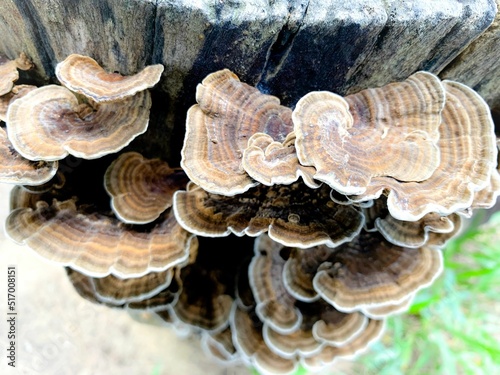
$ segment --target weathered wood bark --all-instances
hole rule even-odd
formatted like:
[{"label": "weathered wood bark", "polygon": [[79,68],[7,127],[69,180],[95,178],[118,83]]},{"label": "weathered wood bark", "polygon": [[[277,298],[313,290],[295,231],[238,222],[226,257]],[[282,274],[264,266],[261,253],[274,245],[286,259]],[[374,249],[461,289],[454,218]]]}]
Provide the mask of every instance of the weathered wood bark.
[{"label": "weathered wood bark", "polygon": [[[441,77],[461,81],[481,93],[492,109],[500,112],[500,92],[499,88],[500,78],[500,12],[497,12],[495,19],[491,26],[475,40],[459,55],[449,64],[445,68],[441,73]],[[497,6],[500,10],[500,0],[496,0]],[[500,125],[497,122],[497,129]]]},{"label": "weathered wood bark", "polygon": [[328,90],[344,94],[402,79],[418,70],[428,70],[469,84],[478,90],[492,106],[500,106],[500,93],[496,89],[500,82],[500,55],[498,18],[490,28],[497,12],[497,0],[414,0],[402,2],[394,0],[359,0],[355,1],[313,0],[192,1],[188,0],[79,0],[0,0],[0,54],[14,59],[22,50],[34,60],[37,68],[30,78],[41,84],[55,81],[54,66],[70,53],[82,53],[93,57],[109,70],[130,74],[151,63],[162,63],[165,67],[164,77],[155,92],[149,132],[133,144],[149,156],[156,155],[177,163],[182,140],[186,110],[194,103],[195,86],[208,74],[222,68],[230,68],[243,80],[281,98],[284,104],[293,105],[303,95],[312,90]]}]

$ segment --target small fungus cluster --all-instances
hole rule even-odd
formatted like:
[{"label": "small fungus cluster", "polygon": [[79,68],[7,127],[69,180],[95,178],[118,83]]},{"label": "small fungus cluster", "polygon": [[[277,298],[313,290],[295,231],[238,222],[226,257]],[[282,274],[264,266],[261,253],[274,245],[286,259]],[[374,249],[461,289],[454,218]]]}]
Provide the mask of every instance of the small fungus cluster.
[{"label": "small fungus cluster", "polygon": [[[0,181],[16,184],[11,193],[11,212],[6,221],[6,232],[12,240],[63,266],[78,293],[86,299],[115,308],[149,311],[163,324],[200,335],[205,351],[223,363],[243,362],[266,374],[292,374],[300,365],[312,371],[331,365],[338,358],[356,356],[381,335],[386,317],[405,311],[418,291],[432,283],[443,269],[441,249],[460,229],[462,217],[472,215],[474,208],[492,208],[500,192],[497,142],[489,108],[475,91],[457,82],[442,81],[431,73],[417,72],[405,80],[343,97],[326,91],[311,92],[300,99],[293,109],[281,105],[279,99],[240,81],[234,73],[226,69],[209,74],[196,89],[196,103],[188,110],[180,166],[175,168],[159,158],[148,158],[126,147],[147,129],[152,102],[149,90],[160,80],[164,66],[152,64],[131,77],[107,72],[88,56],[71,55],[54,69],[61,85],[15,86],[18,70],[32,66],[25,55],[14,61],[1,60],[0,116],[7,126],[0,128]],[[72,169],[60,167],[70,156],[81,161]]]}]

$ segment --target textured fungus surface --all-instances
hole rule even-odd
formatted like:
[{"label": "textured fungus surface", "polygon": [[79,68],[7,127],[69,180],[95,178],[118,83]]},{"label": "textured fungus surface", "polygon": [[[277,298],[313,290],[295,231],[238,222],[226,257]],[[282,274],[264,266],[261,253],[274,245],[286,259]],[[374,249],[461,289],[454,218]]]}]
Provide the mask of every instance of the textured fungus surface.
[{"label": "textured fungus surface", "polygon": [[58,166],[58,162],[50,162],[40,161],[36,162],[25,159],[13,148],[8,138],[4,128],[0,128],[0,183],[22,184],[29,185],[39,185],[48,181],[56,174]]},{"label": "textured fungus surface", "polygon": [[329,198],[329,188],[325,185],[318,189],[310,189],[300,182],[289,185],[278,185],[270,187],[260,185],[242,194],[232,197],[208,193],[194,184],[188,184],[187,191],[177,191],[174,196],[174,210],[178,221],[187,231],[204,236],[225,236],[231,234],[256,236],[267,231],[272,239],[288,246],[308,247],[320,244],[334,246],[349,241],[359,233],[364,221],[364,216],[352,206],[338,205]]},{"label": "textured fungus surface", "polygon": [[167,213],[149,230],[125,225],[114,218],[97,213],[88,213],[73,200],[60,201],[54,200],[52,204],[42,201],[37,202],[35,207],[17,208],[12,211],[6,222],[6,231],[9,237],[17,243],[27,245],[42,256],[59,264],[69,266],[88,275],[101,277],[111,274],[121,277],[137,277],[153,271],[161,271],[183,262],[189,257],[190,250],[194,246],[193,235],[181,228],[177,223],[171,212]]},{"label": "textured fungus surface", "polygon": [[236,348],[241,354],[244,361],[253,366],[263,374],[292,374],[298,367],[296,360],[284,358],[271,351],[264,341],[262,331],[262,322],[253,314],[242,309],[235,304],[233,307],[231,319],[231,327],[233,334],[233,341]]},{"label": "textured fungus surface", "polygon": [[298,309],[294,306],[295,300],[285,289],[282,275],[286,257],[279,250],[285,250],[281,244],[271,240],[269,236],[263,234],[256,239],[255,243],[254,256],[248,268],[249,278],[251,288],[256,304],[255,311],[261,320],[265,322],[275,331],[282,333],[288,333],[296,331],[299,327],[302,321],[302,315]]},{"label": "textured fungus surface", "polygon": [[180,189],[184,189],[188,181],[187,177],[182,170],[170,168],[167,163],[159,159],[147,159],[136,152],[128,152],[119,156],[107,169],[104,179],[105,189],[111,197],[111,207],[119,219],[127,223],[144,224],[156,220],[162,213],[172,205],[173,194]]},{"label": "textured fungus surface", "polygon": [[0,97],[0,120],[5,122],[7,119],[7,113],[9,105],[16,100],[22,97],[31,91],[38,87],[31,85],[15,85],[10,92]]},{"label": "textured fungus surface", "polygon": [[151,100],[149,92],[143,91],[134,96],[119,102],[97,104],[89,102],[80,102],[77,96],[64,87],[53,85],[47,85],[34,90],[10,104],[7,116],[7,129],[9,138],[16,150],[24,157],[31,160],[59,160],[70,154],[81,158],[90,159],[98,158],[117,151],[129,144],[137,136],[145,132],[148,125]]},{"label": "textured fungus surface", "polygon": [[399,247],[388,242],[378,233],[363,232],[352,241],[332,249],[322,246],[306,249],[293,249],[284,268],[284,279],[287,290],[297,299],[308,302],[313,301],[321,297],[341,311],[348,312],[359,310],[363,312],[374,307],[397,304],[420,289],[429,285],[440,274],[442,267],[442,256],[440,251],[432,247],[410,248]]},{"label": "textured fungus surface", "polygon": [[260,93],[256,88],[241,82],[235,74],[226,69],[210,74],[198,86],[196,92],[196,100],[198,104],[191,107],[187,114],[186,127],[181,164],[191,180],[209,192],[225,195],[235,195],[245,191],[257,184],[246,172],[242,166],[242,158],[250,137],[256,133],[263,133],[269,135],[273,141],[283,142],[288,134],[292,131],[291,112],[289,108],[280,105],[278,98]]},{"label": "textured fungus surface", "polygon": [[19,74],[18,69],[23,70],[27,70],[32,69],[34,65],[28,57],[22,52],[19,57],[14,60],[10,60],[4,57],[0,56],[0,96],[4,95],[10,92],[12,89],[15,81],[19,80]]},{"label": "textured fungus surface", "polygon": [[448,216],[443,216],[432,212],[427,214],[417,221],[404,221],[396,219],[389,214],[386,197],[381,197],[374,201],[372,205],[363,209],[366,221],[365,228],[369,231],[378,231],[390,242],[396,245],[404,247],[420,247],[424,245],[442,247],[450,239],[457,234],[461,227],[461,216],[455,213]]},{"label": "textured fungus surface", "polygon": [[307,167],[300,164],[296,154],[295,143],[295,133],[291,132],[283,142],[273,141],[272,137],[263,133],[256,133],[248,140],[248,145],[243,154],[242,165],[246,172],[255,180],[265,185],[271,186],[277,184],[289,185],[298,180],[300,175],[308,187],[315,188],[319,187],[319,182],[314,181],[313,177],[316,171],[313,167]]},{"label": "textured fungus surface", "polygon": [[67,268],[67,273],[75,288],[82,294],[93,296],[87,299],[93,300],[98,303],[107,304],[113,306],[121,306],[128,302],[142,301],[157,294],[170,285],[173,275],[172,269],[156,273],[150,273],[137,278],[130,278],[124,279],[111,275],[100,278],[89,277],[83,273]]},{"label": "textured fungus surface", "polygon": [[132,310],[149,310],[153,311],[166,308],[176,301],[178,294],[179,286],[176,280],[172,278],[172,272],[169,270],[157,273],[152,273],[136,278],[121,279],[111,275],[100,278],[94,278],[67,267],[66,272],[71,283],[79,295],[93,303],[100,304],[115,308],[126,308]]},{"label": "textured fungus surface", "polygon": [[345,345],[339,346],[327,345],[329,346],[324,346],[320,352],[314,356],[305,358],[302,362],[305,368],[313,371],[317,371],[333,364],[336,359],[344,357],[352,358],[357,355],[365,351],[371,343],[377,340],[384,333],[385,321],[381,320],[369,319],[366,326],[355,338]]},{"label": "textured fungus surface", "polygon": [[389,243],[378,234],[363,232],[353,241],[337,248],[333,249],[329,257],[321,262],[313,279],[313,286],[320,296],[342,311],[361,310],[368,307],[378,306],[397,303],[418,290],[431,284],[440,273],[442,269],[442,255],[440,251],[431,247],[411,248],[399,247]]},{"label": "textured fungus surface", "polygon": [[[151,318],[183,335],[193,334],[200,338],[206,353],[223,363],[244,362],[264,374],[293,374],[299,366],[312,371],[324,369],[340,358],[357,356],[382,334],[386,317],[406,311],[419,290],[431,284],[442,269],[441,247],[459,231],[462,216],[470,216],[475,208],[491,208],[500,193],[498,154],[491,116],[485,102],[472,90],[454,81],[441,81],[431,73],[417,72],[408,79],[343,97],[326,91],[309,93],[299,100],[294,110],[281,105],[278,98],[259,91],[273,92],[262,76],[258,89],[240,81],[228,68],[211,73],[196,87],[196,103],[187,112],[180,168],[173,168],[160,158],[149,159],[134,151],[103,157],[119,151],[147,129],[152,98],[148,90],[160,80],[164,66],[154,64],[129,77],[105,71],[93,58],[72,54],[55,68],[58,80],[66,87],[51,85],[41,87],[13,86],[19,64],[12,61],[11,72],[5,75],[10,90],[0,97],[0,119],[6,120],[8,131],[0,130],[1,175],[20,185],[51,171],[32,186],[14,187],[6,230],[10,238],[64,267],[76,291],[84,298],[109,307],[152,312]],[[158,135],[154,127],[152,137],[131,144],[131,150],[143,149],[148,155],[159,156],[147,142]],[[177,105],[170,101],[176,88],[168,87],[167,107]],[[153,97],[165,99],[163,86]]]},{"label": "textured fungus surface", "polygon": [[325,182],[339,192],[347,195],[364,193],[373,177],[386,176],[401,181],[421,181],[430,177],[439,164],[440,158],[437,142],[439,137],[438,129],[444,102],[444,91],[438,78],[429,73],[419,72],[402,82],[393,83],[376,89],[368,89],[345,98],[329,92],[312,92],[300,99],[292,115],[296,137],[297,154],[301,164],[315,167],[317,171],[314,177]]},{"label": "textured fungus surface", "polygon": [[89,57],[76,54],[71,54],[63,61],[57,64],[55,71],[57,77],[62,84],[73,91],[82,94],[91,99],[97,102],[101,102],[120,101],[139,92],[152,87],[157,84],[160,79],[164,69],[163,65],[159,64],[148,66],[136,74],[128,76],[123,76],[117,73],[108,73],[93,59]]},{"label": "textured fungus surface", "polygon": [[441,162],[430,178],[420,182],[402,182],[386,177],[378,177],[362,195],[351,198],[355,201],[364,200],[380,197],[384,189],[389,189],[388,200],[389,213],[398,220],[414,221],[418,220],[428,213],[435,212],[441,215],[448,215],[454,212],[468,209],[472,204],[475,194],[491,185],[490,179],[497,165],[497,149],[495,143],[494,127],[489,108],[481,97],[474,91],[466,86],[456,82],[442,81],[446,94],[446,101],[442,114],[441,124],[439,130],[440,135],[438,145],[440,150]]}]

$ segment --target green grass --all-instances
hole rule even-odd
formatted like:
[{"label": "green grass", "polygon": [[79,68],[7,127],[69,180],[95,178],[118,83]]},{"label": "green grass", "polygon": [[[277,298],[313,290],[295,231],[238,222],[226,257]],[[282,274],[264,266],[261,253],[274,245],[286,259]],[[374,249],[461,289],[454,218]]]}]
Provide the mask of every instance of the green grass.
[{"label": "green grass", "polygon": [[393,375],[432,374],[440,375],[467,374],[475,375],[500,374],[500,212],[496,212],[485,225],[478,225],[482,217],[478,216],[460,236],[449,242],[444,250],[445,267],[442,275],[431,287],[421,291],[407,313],[389,319],[387,331],[382,340],[374,345],[369,353],[357,360],[367,374]]}]

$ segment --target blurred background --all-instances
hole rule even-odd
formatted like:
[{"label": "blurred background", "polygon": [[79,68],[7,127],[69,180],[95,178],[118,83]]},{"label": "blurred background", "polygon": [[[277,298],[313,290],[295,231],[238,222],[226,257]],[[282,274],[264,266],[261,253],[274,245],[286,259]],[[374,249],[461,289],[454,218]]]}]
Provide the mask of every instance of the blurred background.
[{"label": "blurred background", "polygon": [[[7,291],[6,282],[0,282],[0,310],[3,315],[0,319],[0,374],[72,374],[79,375],[94,374],[171,375],[175,374],[206,375],[257,375],[255,371],[240,365],[226,367],[215,362],[204,353],[198,337],[180,337],[170,328],[153,323],[147,314],[132,317],[127,312],[93,304],[81,298],[75,291],[67,278],[63,268],[49,263],[25,247],[15,245],[4,235],[3,224],[7,215],[10,186],[0,184],[0,219],[2,226],[0,237],[0,277],[7,280],[7,266],[17,265],[17,357],[15,370],[6,365],[7,339],[6,335]],[[422,290],[407,313],[390,318],[384,336],[365,353],[353,361],[345,360],[321,374],[447,374],[500,374],[500,212],[481,211],[465,225],[461,235],[449,243],[444,250],[445,270],[439,279],[429,288]],[[300,370],[296,375],[305,375],[306,371]]]}]

